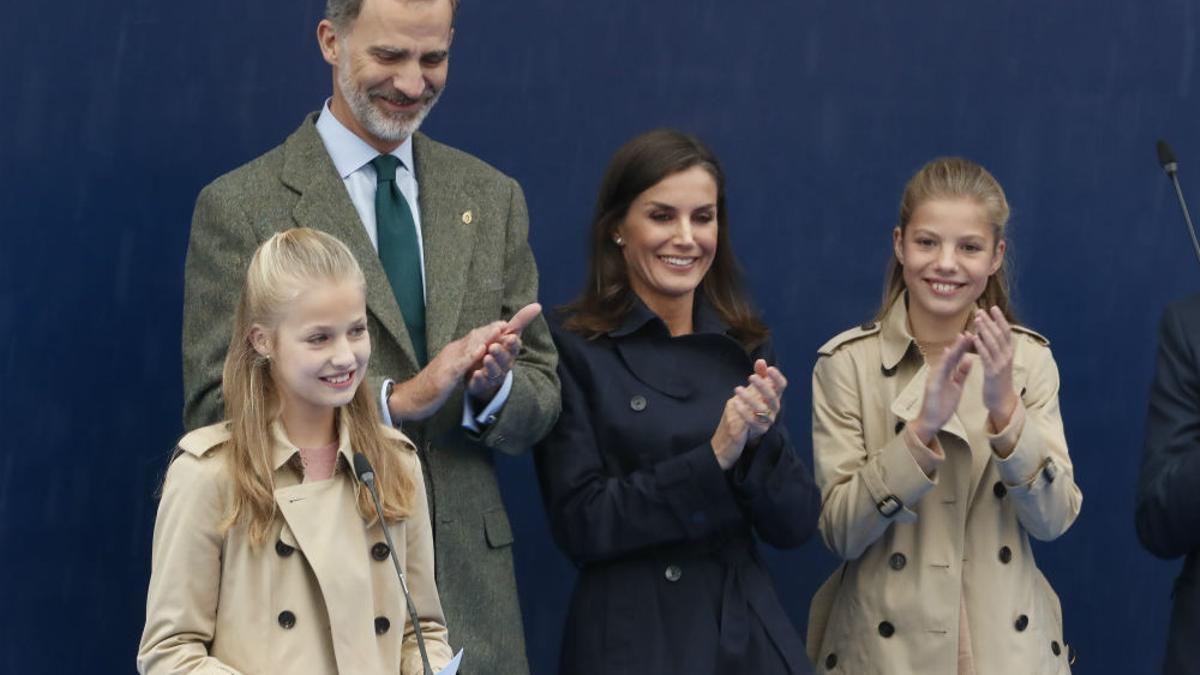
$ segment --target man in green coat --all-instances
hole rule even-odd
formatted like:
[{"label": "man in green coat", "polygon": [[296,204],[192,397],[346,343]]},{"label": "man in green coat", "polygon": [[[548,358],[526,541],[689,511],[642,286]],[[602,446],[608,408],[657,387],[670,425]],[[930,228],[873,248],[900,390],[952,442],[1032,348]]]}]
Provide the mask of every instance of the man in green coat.
[{"label": "man in green coat", "polygon": [[220,420],[226,415],[220,391],[221,370],[243,277],[255,247],[276,231],[299,226],[321,229],[343,240],[357,256],[367,280],[369,328],[373,343],[369,385],[379,393],[384,419],[403,428],[421,450],[435,539],[437,582],[453,647],[466,647],[465,672],[510,675],[528,672],[511,552],[512,535],[494,474],[492,450],[519,454],[543,436],[554,422],[560,406],[555,351],[537,307],[537,270],[527,241],[528,219],[522,190],[514,180],[474,157],[415,132],[445,86],[457,0],[329,0],[317,33],[322,55],[332,68],[333,96],[319,113],[311,114],[283,144],[206,186],[197,199],[186,262],[183,349],[186,428],[193,429]]}]

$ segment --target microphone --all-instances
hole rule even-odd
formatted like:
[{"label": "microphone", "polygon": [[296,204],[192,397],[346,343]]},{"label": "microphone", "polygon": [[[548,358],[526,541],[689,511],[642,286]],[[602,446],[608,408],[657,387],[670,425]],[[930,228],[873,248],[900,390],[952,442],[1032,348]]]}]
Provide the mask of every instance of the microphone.
[{"label": "microphone", "polygon": [[390,531],[386,524],[380,500],[376,489],[375,474],[368,460],[362,452],[356,452],[353,457],[353,465],[356,476],[366,486],[372,497],[380,526],[384,533],[392,561],[399,579],[402,591],[406,601],[408,611],[414,630],[424,670],[425,675],[434,675],[429,661],[416,608],[406,582],[406,577],[401,567]]},{"label": "microphone", "polygon": [[1200,246],[1181,187],[1178,177],[1178,163],[1172,150],[1165,140],[1159,139],[1156,144],[1157,155],[1160,165],[1174,186],[1191,238],[1198,259],[1200,259]]}]

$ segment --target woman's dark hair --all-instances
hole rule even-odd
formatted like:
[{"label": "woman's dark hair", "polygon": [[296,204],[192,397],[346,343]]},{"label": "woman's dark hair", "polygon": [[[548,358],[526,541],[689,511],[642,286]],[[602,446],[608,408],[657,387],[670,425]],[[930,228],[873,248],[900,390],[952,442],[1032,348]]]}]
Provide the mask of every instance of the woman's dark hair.
[{"label": "woman's dark hair", "polygon": [[730,325],[732,336],[749,351],[762,344],[768,337],[768,330],[753,308],[742,282],[741,271],[731,246],[726,206],[724,174],[716,157],[698,138],[676,131],[663,129],[648,132],[631,139],[613,155],[601,184],[592,221],[587,283],[582,293],[565,307],[569,314],[564,327],[591,338],[618,328],[634,304],[635,294],[630,285],[627,268],[621,249],[614,241],[614,234],[638,196],[667,177],[700,166],[713,177],[717,188],[717,244],[712,265],[697,288],[722,319]]}]

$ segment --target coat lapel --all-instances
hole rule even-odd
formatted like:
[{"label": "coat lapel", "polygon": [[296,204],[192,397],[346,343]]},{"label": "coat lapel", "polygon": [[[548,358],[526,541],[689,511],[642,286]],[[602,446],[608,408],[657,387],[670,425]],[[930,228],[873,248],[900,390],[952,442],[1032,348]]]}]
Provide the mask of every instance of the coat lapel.
[{"label": "coat lapel", "polygon": [[315,127],[316,116],[312,114],[286,142],[281,180],[300,195],[292,214],[295,225],[321,230],[336,237],[347,245],[360,265],[366,281],[368,310],[394,339],[415,371],[419,369],[400,311],[377,253],[367,234]]},{"label": "coat lapel", "polygon": [[[355,505],[353,481],[345,477],[336,477],[331,480],[301,484],[276,490],[275,499],[287,526],[317,579],[328,613],[330,624],[338,627],[338,634],[373,636],[373,620],[370,597],[362,597],[363,590],[372,588],[364,527],[346,527],[346,523],[362,523]],[[363,649],[363,645],[335,639],[333,643],[339,672],[370,672],[374,665],[368,657],[375,650]]]},{"label": "coat lapel", "polygon": [[[454,337],[466,288],[466,272],[470,267],[476,228],[500,225],[485,222],[474,195],[470,194],[452,161],[427,137],[417,133],[414,137],[413,152],[418,184],[426,286],[426,336],[431,357]],[[503,255],[504,251],[494,251],[493,255]]]}]

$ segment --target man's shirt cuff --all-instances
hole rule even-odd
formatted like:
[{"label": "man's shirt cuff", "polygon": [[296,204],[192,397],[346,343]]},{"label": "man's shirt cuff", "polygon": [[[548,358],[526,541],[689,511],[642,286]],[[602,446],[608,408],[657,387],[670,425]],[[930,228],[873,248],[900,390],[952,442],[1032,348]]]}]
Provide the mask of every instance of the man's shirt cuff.
[{"label": "man's shirt cuff", "polygon": [[506,375],[503,384],[489,403],[480,413],[476,414],[473,408],[470,395],[464,395],[463,400],[463,409],[462,426],[475,433],[480,433],[482,427],[489,426],[496,421],[496,416],[507,400],[511,392],[513,377],[511,369]]}]

